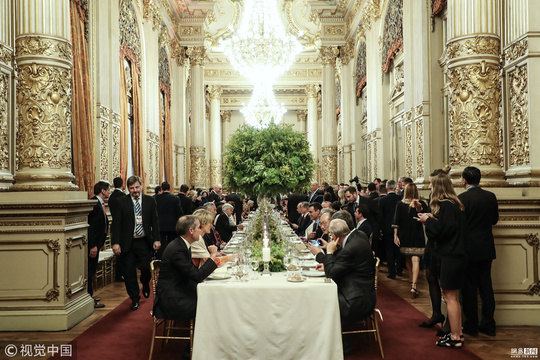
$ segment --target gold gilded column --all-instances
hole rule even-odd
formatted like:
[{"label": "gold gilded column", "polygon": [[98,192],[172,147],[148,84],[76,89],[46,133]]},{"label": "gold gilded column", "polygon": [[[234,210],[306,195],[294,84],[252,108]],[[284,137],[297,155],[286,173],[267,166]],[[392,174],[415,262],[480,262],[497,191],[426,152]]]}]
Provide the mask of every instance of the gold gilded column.
[{"label": "gold gilded column", "polygon": [[70,40],[69,11],[69,0],[34,0],[28,1],[16,0],[16,23],[15,58],[18,69],[18,79],[16,91],[17,118],[18,128],[16,142],[18,170],[15,175],[15,183],[10,189],[19,191],[60,190],[75,190],[79,189],[72,182],[74,177],[71,171],[71,83],[72,53]]},{"label": "gold gilded column", "polygon": [[208,85],[208,91],[210,95],[210,113],[210,135],[211,139],[210,160],[210,186],[222,183],[222,160],[221,156],[222,152],[222,131],[220,109],[220,98],[223,90],[220,85]]},{"label": "gold gilded column", "polygon": [[335,107],[336,102],[335,83],[335,69],[336,59],[340,51],[335,47],[323,46],[320,50],[320,57],[322,61],[323,67],[322,98],[322,128],[324,129],[322,133],[322,149],[321,153],[322,159],[322,165],[321,182],[327,181],[330,184],[337,184],[337,125]]},{"label": "gold gilded column", "polygon": [[13,77],[13,71],[14,38],[12,30],[13,4],[8,1],[0,3],[0,24],[4,24],[0,28],[0,189],[7,189],[13,184],[14,160],[14,154],[13,137],[14,129],[13,102],[15,89],[14,88],[15,83]]},{"label": "gold gilded column", "polygon": [[499,80],[500,64],[499,0],[460,0],[448,2],[448,24],[449,40],[446,46],[448,83],[449,93],[450,159],[453,174],[459,175],[465,166],[476,166],[482,170],[482,182],[493,182],[502,181],[503,173],[501,165],[499,134],[499,107],[501,100],[501,89]]},{"label": "gold gilded column", "polygon": [[191,83],[192,87],[191,92],[191,135],[190,158],[191,163],[190,176],[191,185],[200,188],[206,187],[206,182],[208,171],[206,164],[206,151],[205,140],[206,132],[205,109],[204,69],[205,48],[202,46],[190,47],[186,52],[191,62],[191,72],[192,78]]}]

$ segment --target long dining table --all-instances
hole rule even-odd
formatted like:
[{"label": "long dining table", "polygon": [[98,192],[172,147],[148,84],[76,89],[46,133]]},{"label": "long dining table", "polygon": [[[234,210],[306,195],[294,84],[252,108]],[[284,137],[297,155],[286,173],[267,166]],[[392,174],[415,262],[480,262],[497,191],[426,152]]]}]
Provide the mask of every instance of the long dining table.
[{"label": "long dining table", "polygon": [[194,338],[193,359],[199,360],[234,359],[277,359],[284,360],[343,359],[340,318],[336,283],[321,277],[308,278],[301,282],[288,282],[285,271],[267,276],[258,275],[259,279],[242,282],[234,279],[214,280],[206,280],[198,286],[198,299]]}]

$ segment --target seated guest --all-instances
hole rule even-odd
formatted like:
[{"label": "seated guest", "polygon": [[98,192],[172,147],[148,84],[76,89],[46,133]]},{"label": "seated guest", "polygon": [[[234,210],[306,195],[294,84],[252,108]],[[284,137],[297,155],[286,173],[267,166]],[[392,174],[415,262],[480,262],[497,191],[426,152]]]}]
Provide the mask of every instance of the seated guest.
[{"label": "seated guest", "polygon": [[215,245],[218,249],[220,251],[225,247],[226,243],[222,241],[220,237],[213,224],[217,214],[217,208],[214,202],[207,202],[203,207],[203,209],[209,211],[212,216],[212,222],[211,220],[212,225],[209,233],[205,233],[203,236],[207,248],[211,245]]},{"label": "seated guest", "polygon": [[201,232],[200,222],[196,216],[189,215],[181,217],[178,221],[176,229],[179,236],[168,245],[163,255],[158,284],[156,290],[153,313],[159,319],[192,319],[196,316],[197,293],[197,284],[201,282],[217,268],[214,259],[217,253],[217,249],[214,245],[209,247],[209,258],[200,269],[193,264],[190,249],[191,244],[199,239]]},{"label": "seated guest", "polygon": [[[191,250],[193,262],[197,267],[201,267],[206,261],[210,256],[208,249],[203,236],[210,235],[212,228],[212,221],[214,216],[211,212],[204,209],[198,209],[192,214],[199,219],[201,230],[201,234],[198,240],[191,244]],[[214,258],[214,262],[219,266],[221,266],[229,260],[229,257],[225,255]],[[207,203],[214,205],[213,201]],[[233,254],[232,257],[236,257]]]},{"label": "seated guest", "polygon": [[355,217],[357,224],[356,229],[363,232],[369,237],[372,233],[372,229],[370,224],[366,217],[369,211],[368,207],[364,204],[360,204],[355,210]]},{"label": "seated guest", "polygon": [[[320,248],[314,246],[310,243],[307,244],[308,249],[315,255],[317,262],[322,263],[317,265],[317,270],[324,270],[327,277],[332,279],[337,283],[340,313],[342,323],[351,323],[365,319],[373,312],[376,302],[376,295],[374,282],[375,278],[375,260],[365,234],[356,230],[350,231],[346,222],[340,219],[335,219],[330,222],[329,229],[330,236],[335,238],[327,244],[327,254],[325,255]],[[337,246],[341,245],[340,251]]]},{"label": "seated guest", "polygon": [[305,232],[306,236],[309,240],[320,238],[322,235],[322,231],[319,225],[319,219],[321,214],[322,206],[319,202],[314,202],[309,204],[308,211],[309,216],[312,221],[311,225],[307,227]]},{"label": "seated guest", "polygon": [[305,236],[306,231],[307,227],[311,224],[312,221],[309,216],[308,211],[309,203],[306,201],[302,202],[300,202],[297,207],[297,210],[300,215],[298,219],[298,226],[295,227],[296,224],[292,224],[293,228],[298,236]]},{"label": "seated guest", "polygon": [[333,219],[340,219],[345,221],[351,231],[355,229],[355,223],[353,218],[349,212],[344,209],[345,210],[340,210],[333,213],[332,218]]},{"label": "seated guest", "polygon": [[331,201],[323,201],[322,205],[321,203],[323,209],[325,208],[332,209],[332,205]]},{"label": "seated guest", "polygon": [[233,213],[233,206],[225,202],[222,207],[222,212],[217,218],[216,222],[215,227],[221,238],[221,240],[227,243],[232,237],[232,233],[239,229],[243,229],[243,225],[230,225],[230,219]]}]

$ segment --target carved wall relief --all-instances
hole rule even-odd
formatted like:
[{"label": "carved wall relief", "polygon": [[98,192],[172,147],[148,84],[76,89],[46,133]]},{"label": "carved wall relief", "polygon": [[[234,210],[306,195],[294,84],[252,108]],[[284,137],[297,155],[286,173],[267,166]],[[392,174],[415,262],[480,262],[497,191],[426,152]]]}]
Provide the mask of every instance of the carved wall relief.
[{"label": "carved wall relief", "polygon": [[358,98],[361,96],[363,88],[365,87],[367,83],[366,60],[366,45],[365,41],[361,41],[359,45],[358,53],[356,61],[355,86],[356,97]]},{"label": "carved wall relief", "polygon": [[126,52],[130,52],[129,56],[133,62],[134,61],[137,68],[137,72],[141,74],[141,52],[140,37],[136,13],[131,0],[121,0],[120,7],[120,17],[119,21],[120,35],[120,47]]},{"label": "carved wall relief", "polygon": [[382,43],[382,68],[384,72],[388,71],[393,58],[398,51],[403,49],[403,0],[390,0],[384,24]]},{"label": "carved wall relief", "polygon": [[510,166],[528,165],[530,163],[529,152],[529,126],[528,103],[529,92],[528,91],[528,84],[527,65],[515,68],[516,70],[508,73],[509,99],[509,103],[510,107],[509,111],[510,117],[509,135],[510,149]]},{"label": "carved wall relief", "polygon": [[8,129],[8,115],[9,75],[0,72],[0,170],[5,169],[9,169],[9,151],[8,140],[9,136]]},{"label": "carved wall relief", "polygon": [[120,120],[120,115],[115,112],[111,113],[112,129],[112,178],[120,176]]},{"label": "carved wall relief", "polygon": [[416,174],[417,178],[424,178],[424,151],[423,153],[424,147],[424,122],[422,117],[421,117],[416,120],[415,126],[416,128],[416,155],[417,159],[416,168],[417,169]]},{"label": "carved wall relief", "polygon": [[212,186],[215,184],[219,184],[223,182],[222,179],[222,165],[220,160],[219,160],[214,159],[210,160],[210,185]]},{"label": "carved wall relief", "polygon": [[413,123],[409,122],[405,125],[405,153],[406,151],[405,160],[405,168],[406,176],[412,178],[413,170],[413,160],[412,155],[413,157],[412,151],[413,153],[412,134],[412,124]]},{"label": "carved wall relief", "polygon": [[197,187],[205,187],[206,183],[206,147],[201,147],[191,146],[190,150],[191,172],[191,184]]},{"label": "carved wall relief", "polygon": [[330,184],[337,184],[337,146],[333,145],[329,146],[322,146],[322,158],[323,166],[321,176],[321,180],[322,182],[326,181]]},{"label": "carved wall relief", "polygon": [[100,149],[101,157],[100,155],[101,174],[100,179],[109,179],[109,170],[108,172],[109,164],[109,154],[108,150],[109,136],[109,121],[106,119],[101,119],[101,130]]}]

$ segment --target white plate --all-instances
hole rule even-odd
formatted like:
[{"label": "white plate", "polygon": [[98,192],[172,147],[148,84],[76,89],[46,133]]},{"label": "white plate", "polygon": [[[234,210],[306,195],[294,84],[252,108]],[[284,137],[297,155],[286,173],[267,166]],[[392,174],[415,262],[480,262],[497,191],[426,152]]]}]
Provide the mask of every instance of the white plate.
[{"label": "white plate", "polygon": [[299,280],[287,279],[287,281],[292,282],[302,282],[306,280],[303,278]]},{"label": "white plate", "polygon": [[310,277],[321,277],[325,276],[325,273],[323,271],[319,271],[315,270],[316,271],[303,271],[302,274],[303,275]]},{"label": "white plate", "polygon": [[212,273],[214,274],[210,274],[207,278],[213,280],[222,280],[231,278],[231,274],[227,273]]},{"label": "white plate", "polygon": [[316,261],[303,261],[299,264],[303,267],[314,267],[319,263]]},{"label": "white plate", "polygon": [[312,255],[308,255],[300,256],[299,259],[302,260],[314,260],[315,258],[315,256],[311,254]]}]

